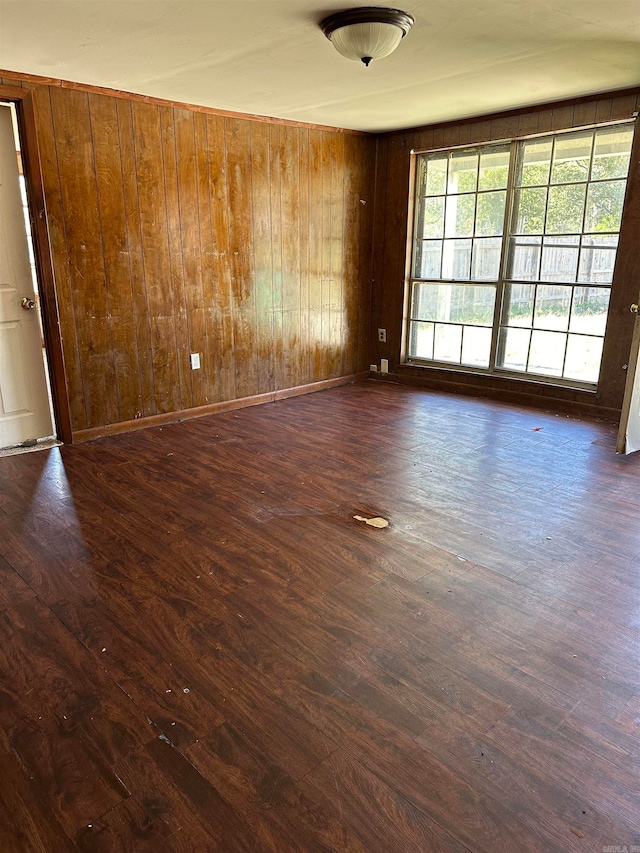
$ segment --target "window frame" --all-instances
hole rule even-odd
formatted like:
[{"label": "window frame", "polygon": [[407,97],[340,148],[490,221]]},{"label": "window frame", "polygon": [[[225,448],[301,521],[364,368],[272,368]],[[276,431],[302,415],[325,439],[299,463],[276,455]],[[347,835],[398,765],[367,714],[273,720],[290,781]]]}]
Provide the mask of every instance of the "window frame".
[{"label": "window frame", "polygon": [[[516,199],[515,185],[518,166],[518,150],[521,143],[542,138],[555,139],[560,136],[627,125],[635,132],[637,118],[635,117],[499,139],[422,149],[412,149],[410,153],[410,184],[408,202],[408,217],[400,362],[404,366],[498,377],[519,381],[539,383],[590,392],[597,392],[602,370],[602,354],[598,378],[594,383],[575,379],[500,367],[497,361],[505,302],[505,290],[512,281],[507,277],[510,240],[517,235],[512,233],[514,206]],[[420,156],[474,149],[480,154],[484,149],[501,145],[509,146],[509,164],[506,191],[506,199],[498,277],[495,283],[496,291],[488,368],[446,361],[409,356],[409,345],[412,322],[420,322],[411,318],[414,285],[422,283],[479,286],[493,285],[493,281],[446,279],[422,279],[414,277],[419,209],[417,202],[418,169]],[[554,284],[572,286],[572,298],[577,287],[607,287],[612,294],[618,260],[618,245],[611,282],[607,284],[572,282],[547,282],[536,279],[525,283],[535,285]],[[629,178],[629,169],[625,177],[625,194],[622,207],[623,218]],[[586,181],[585,202],[589,185],[600,181],[592,181],[590,173]],[[602,338],[604,351],[607,327]],[[569,185],[581,182],[564,182],[558,185]],[[585,236],[583,223],[580,240]],[[607,326],[611,301],[607,309]],[[545,217],[548,207],[548,198],[545,205]],[[568,345],[565,341],[565,360]],[[622,228],[622,220],[618,234]]]}]

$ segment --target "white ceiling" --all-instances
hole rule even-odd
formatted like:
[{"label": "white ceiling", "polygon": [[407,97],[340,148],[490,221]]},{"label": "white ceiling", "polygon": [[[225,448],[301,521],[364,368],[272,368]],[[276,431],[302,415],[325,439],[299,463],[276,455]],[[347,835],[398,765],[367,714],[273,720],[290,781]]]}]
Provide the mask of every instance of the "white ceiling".
[{"label": "white ceiling", "polygon": [[640,0],[399,0],[402,8],[416,17],[415,26],[393,55],[366,68],[337,54],[317,25],[326,14],[368,2],[305,0],[0,0],[0,68],[66,79],[222,109],[370,131],[383,131],[454,119],[640,84]]}]

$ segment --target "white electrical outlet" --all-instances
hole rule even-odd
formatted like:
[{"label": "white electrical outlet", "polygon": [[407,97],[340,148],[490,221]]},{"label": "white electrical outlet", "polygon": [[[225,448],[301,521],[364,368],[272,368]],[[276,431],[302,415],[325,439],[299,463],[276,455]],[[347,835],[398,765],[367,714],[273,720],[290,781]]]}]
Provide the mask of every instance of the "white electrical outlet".
[{"label": "white electrical outlet", "polygon": [[381,373],[388,373],[389,371],[389,363],[388,359],[382,358],[380,364],[380,369]]},{"label": "white electrical outlet", "polygon": [[191,363],[191,370],[200,369],[200,353],[191,353],[190,357]]},{"label": "white electrical outlet", "polygon": [[379,328],[378,331],[378,341],[384,343],[388,342],[387,341],[387,330],[383,328]]},{"label": "white electrical outlet", "polygon": [[370,367],[370,371],[373,372],[377,372],[378,369],[377,364],[371,364]]}]

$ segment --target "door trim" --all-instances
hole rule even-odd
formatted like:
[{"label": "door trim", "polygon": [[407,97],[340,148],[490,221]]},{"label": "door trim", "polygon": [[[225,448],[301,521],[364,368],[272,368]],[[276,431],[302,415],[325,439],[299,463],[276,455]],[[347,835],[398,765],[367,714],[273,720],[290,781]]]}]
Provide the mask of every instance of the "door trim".
[{"label": "door trim", "polygon": [[0,86],[0,100],[12,102],[16,108],[25,181],[39,289],[43,327],[57,438],[65,443],[71,443],[73,439],[63,350],[49,240],[44,187],[38,146],[35,116],[30,90],[14,87]]}]

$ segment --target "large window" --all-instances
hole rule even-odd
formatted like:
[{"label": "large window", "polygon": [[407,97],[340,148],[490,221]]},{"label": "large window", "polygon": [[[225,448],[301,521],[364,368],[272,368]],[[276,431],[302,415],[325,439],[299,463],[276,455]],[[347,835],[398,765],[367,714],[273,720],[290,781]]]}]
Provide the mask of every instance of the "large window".
[{"label": "large window", "polygon": [[465,367],[487,372],[514,373],[543,377],[548,381],[591,386],[597,383],[630,155],[633,126],[627,123],[503,144],[435,152],[417,156],[411,289],[406,361]]}]

